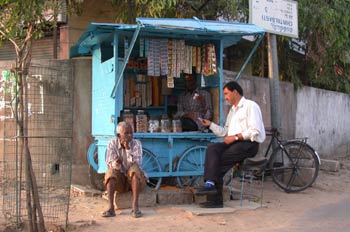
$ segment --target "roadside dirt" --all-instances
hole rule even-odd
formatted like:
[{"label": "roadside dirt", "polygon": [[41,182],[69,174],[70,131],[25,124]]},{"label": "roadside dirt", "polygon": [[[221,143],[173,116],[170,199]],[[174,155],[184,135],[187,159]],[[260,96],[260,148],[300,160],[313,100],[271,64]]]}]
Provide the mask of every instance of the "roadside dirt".
[{"label": "roadside dirt", "polygon": [[[265,207],[254,210],[249,209],[239,210],[232,213],[197,216],[186,210],[178,206],[167,205],[149,208],[141,208],[144,217],[136,219],[131,217],[129,209],[118,211],[118,216],[111,218],[102,218],[100,213],[106,209],[107,201],[99,197],[72,197],[70,203],[68,231],[78,232],[79,231],[89,232],[124,231],[148,231],[152,232],[169,231],[231,231],[257,232],[278,231],[293,231],[294,226],[299,224],[308,222],[302,219],[305,212],[312,209],[349,199],[350,187],[350,159],[338,159],[341,163],[341,169],[337,172],[331,172],[321,171],[317,180],[313,187],[299,193],[291,194],[287,194],[274,185],[270,178],[265,181],[263,206]],[[1,214],[0,217],[0,231],[5,231],[7,224]],[[313,225],[316,229],[332,222],[324,222],[320,221]],[[52,230],[60,231],[57,227]],[[350,212],[350,209],[348,209],[348,216]]]}]

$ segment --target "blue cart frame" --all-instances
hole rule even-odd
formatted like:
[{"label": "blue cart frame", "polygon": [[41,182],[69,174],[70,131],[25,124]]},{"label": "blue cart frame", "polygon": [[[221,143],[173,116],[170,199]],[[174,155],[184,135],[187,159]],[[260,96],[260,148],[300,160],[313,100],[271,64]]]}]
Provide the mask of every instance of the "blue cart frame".
[{"label": "blue cart frame", "polygon": [[[91,23],[75,45],[71,49],[71,57],[84,56],[92,56],[92,134],[96,141],[88,148],[87,158],[91,171],[101,175],[108,170],[105,161],[106,149],[109,142],[115,135],[115,128],[124,106],[123,104],[124,78],[127,63],[132,54],[139,38],[157,38],[182,39],[191,43],[201,45],[205,43],[214,43],[217,60],[218,73],[213,77],[208,78],[207,81],[211,87],[218,88],[219,94],[219,124],[224,124],[224,101],[222,89],[223,85],[223,48],[236,44],[245,36],[252,36],[255,44],[236,77],[237,81],[264,36],[265,31],[253,24],[235,23],[194,19],[170,19],[136,18],[137,25],[100,23]],[[160,187],[163,177],[176,177],[179,186],[196,185],[203,174],[203,168],[207,143],[218,141],[213,133],[194,132],[172,133],[160,133],[134,133],[134,137],[141,140],[143,148],[143,168],[150,178],[149,184],[156,189]],[[167,106],[166,101],[164,107],[148,107],[147,109],[156,114],[167,113]],[[102,188],[97,186],[93,177],[92,183],[95,187]],[[125,47],[125,38],[128,38],[128,43]]]}]

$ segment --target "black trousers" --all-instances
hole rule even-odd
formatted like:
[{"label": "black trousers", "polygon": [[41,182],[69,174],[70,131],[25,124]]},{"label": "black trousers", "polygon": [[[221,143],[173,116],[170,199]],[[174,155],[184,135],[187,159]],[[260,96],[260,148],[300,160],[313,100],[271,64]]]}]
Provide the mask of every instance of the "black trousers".
[{"label": "black trousers", "polygon": [[237,141],[231,144],[219,143],[215,143],[209,144],[207,148],[205,161],[204,166],[204,179],[214,181],[218,185],[222,185],[223,181],[223,176],[232,168],[235,163],[240,162],[249,157],[253,157],[257,154],[259,147],[259,143],[255,142],[247,141]]}]

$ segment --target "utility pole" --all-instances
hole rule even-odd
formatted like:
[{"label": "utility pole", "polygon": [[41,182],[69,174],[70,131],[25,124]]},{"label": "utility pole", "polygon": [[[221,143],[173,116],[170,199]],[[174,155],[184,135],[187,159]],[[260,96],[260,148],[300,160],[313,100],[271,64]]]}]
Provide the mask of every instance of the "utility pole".
[{"label": "utility pole", "polygon": [[280,103],[280,99],[279,76],[278,66],[277,43],[276,34],[267,33],[268,49],[268,67],[269,75],[268,73],[269,81],[270,92],[271,112],[271,124],[273,128],[277,128],[280,132],[281,126],[281,120]]}]

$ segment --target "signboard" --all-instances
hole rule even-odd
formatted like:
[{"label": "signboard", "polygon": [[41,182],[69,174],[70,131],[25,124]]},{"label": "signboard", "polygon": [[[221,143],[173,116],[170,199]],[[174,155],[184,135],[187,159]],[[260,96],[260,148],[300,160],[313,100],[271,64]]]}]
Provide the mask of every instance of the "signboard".
[{"label": "signboard", "polygon": [[249,22],[257,25],[263,28],[268,32],[276,34],[283,35],[291,37],[298,38],[298,5],[296,1],[288,0],[250,0],[249,5]]}]

